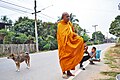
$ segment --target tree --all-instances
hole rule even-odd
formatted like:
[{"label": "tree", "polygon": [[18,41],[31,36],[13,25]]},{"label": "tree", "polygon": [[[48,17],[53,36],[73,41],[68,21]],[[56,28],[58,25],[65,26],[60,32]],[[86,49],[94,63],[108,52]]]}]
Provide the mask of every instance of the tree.
[{"label": "tree", "polygon": [[102,33],[101,31],[96,31],[98,32],[94,32],[92,35],[92,38],[95,39],[95,34],[97,39],[98,40],[102,42],[104,41],[105,37]]},{"label": "tree", "polygon": [[[70,21],[73,25],[77,23],[75,22],[79,22],[79,20],[75,18],[77,16],[72,14],[74,13],[70,13]],[[59,16],[57,22],[58,22],[63,19],[60,17]]]},{"label": "tree", "polygon": [[84,30],[78,25],[80,24],[74,24],[73,28],[74,27],[75,34],[76,33],[79,35],[81,35],[81,32]]},{"label": "tree", "polygon": [[[12,24],[12,20],[10,19],[6,16],[1,16],[1,19],[0,19],[3,23],[7,23]],[[12,26],[5,26],[6,31],[7,29],[11,30],[12,28]]]},{"label": "tree", "polygon": [[73,25],[77,22],[79,22],[79,20],[75,18],[77,16],[72,14],[74,13],[71,13],[70,16],[70,22],[74,24]]},{"label": "tree", "polygon": [[109,29],[109,33],[115,35],[115,36],[120,38],[120,16],[119,14],[111,24]]},{"label": "tree", "polygon": [[1,16],[1,21],[5,23],[8,23],[8,19],[7,16]]},{"label": "tree", "polygon": [[[70,13],[70,21],[73,25],[75,33],[78,33],[76,34],[81,35],[81,33],[83,30],[79,25],[78,23],[75,23],[80,21],[75,17],[77,16],[72,13]],[[59,16],[57,21],[58,23],[61,19],[61,16],[60,18]]]},{"label": "tree", "polygon": [[57,22],[58,22],[63,19],[60,17],[59,16]]},{"label": "tree", "polygon": [[14,31],[17,33],[23,33],[27,35],[27,36],[32,35],[30,36],[35,36],[34,22],[34,20],[32,19],[27,18],[29,17],[19,17],[19,19],[15,22],[14,27]]},{"label": "tree", "polygon": [[10,19],[6,16],[1,16],[1,21],[5,23],[8,23],[12,24],[12,20]]},{"label": "tree", "polygon": [[91,37],[87,34],[86,29],[83,29],[81,33],[81,35],[85,42],[87,42],[90,38]]},{"label": "tree", "polygon": [[15,37],[12,37],[11,41],[12,39],[12,43],[19,44],[25,44],[25,43],[27,40],[28,39],[26,35],[22,33],[18,33],[13,36]]},{"label": "tree", "polygon": [[4,36],[3,43],[6,44],[23,44],[28,40],[29,40],[25,34],[21,33],[15,33],[11,31],[1,30],[0,31],[2,35],[4,32]]},{"label": "tree", "polygon": [[[57,24],[49,22],[42,22],[41,20],[37,20],[37,24],[38,36],[39,40],[38,38],[39,45],[39,49],[42,50],[56,49],[57,47],[56,33],[57,31]],[[34,20],[32,19],[27,18],[29,17],[19,17],[19,19],[15,22],[14,27],[15,34],[16,33],[21,33],[25,34],[29,37],[30,35],[30,39],[31,38],[31,36],[34,41],[35,33],[34,24]],[[13,39],[15,43],[16,39],[15,41],[16,38],[15,38]],[[21,39],[19,38],[17,38],[17,40]]]},{"label": "tree", "polygon": [[[57,28],[57,24],[49,22],[43,22],[42,24],[38,29],[39,33],[38,31],[39,36],[39,40],[38,38],[39,44],[39,49],[42,50],[50,50],[57,49],[57,43],[56,36]],[[39,31],[40,30],[42,31]]]},{"label": "tree", "polygon": [[10,44],[14,43],[12,40],[13,37],[15,37],[15,33],[10,31],[8,32],[7,30],[7,35],[5,35],[3,43],[6,44]]}]

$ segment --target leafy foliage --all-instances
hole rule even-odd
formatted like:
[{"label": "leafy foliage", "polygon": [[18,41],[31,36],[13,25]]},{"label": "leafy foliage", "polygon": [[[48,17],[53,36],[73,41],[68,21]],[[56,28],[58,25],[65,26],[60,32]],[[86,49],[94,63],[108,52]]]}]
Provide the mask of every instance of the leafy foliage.
[{"label": "leafy foliage", "polygon": [[92,35],[92,38],[95,39],[95,34],[98,41],[95,42],[101,41],[102,42],[103,42],[105,38],[105,37],[102,33],[101,31],[96,31],[98,32],[94,32]]},{"label": "leafy foliage", "polygon": [[25,34],[21,33],[17,33],[17,35],[16,33],[14,37],[12,37],[12,42],[16,44],[24,44],[27,40],[27,36]]},{"label": "leafy foliage", "polygon": [[84,33],[82,36],[85,42],[87,42],[90,38],[88,35]]},{"label": "leafy foliage", "polygon": [[0,20],[5,23],[11,23],[12,25],[12,20],[10,19],[6,16],[1,16],[1,19]]},{"label": "leafy foliage", "polygon": [[0,31],[0,35],[3,35],[4,37],[3,43],[6,44],[22,44],[26,42],[26,41],[30,39],[24,34],[22,33],[17,33],[10,31],[8,31],[3,29],[1,30]]},{"label": "leafy foliage", "polygon": [[111,24],[109,29],[109,33],[115,35],[116,37],[120,37],[120,16],[119,14]]},{"label": "leafy foliage", "polygon": [[70,23],[71,21],[74,25],[75,22],[79,22],[79,20],[75,18],[77,16],[72,14],[74,13],[71,13],[70,16]]},{"label": "leafy foliage", "polygon": [[24,18],[20,17],[19,17],[18,21],[15,22],[14,27],[14,31],[17,32],[26,34],[27,36],[32,35],[30,36],[34,36],[35,33],[33,32],[35,32],[34,27],[34,20],[30,19],[27,18],[29,17],[22,17]]},{"label": "leafy foliage", "polygon": [[0,30],[0,35],[4,35],[4,36],[8,34],[7,30],[3,29]]},{"label": "leafy foliage", "polygon": [[86,29],[84,29],[81,31],[81,35],[85,42],[86,42],[90,39],[89,35],[87,35]]},{"label": "leafy foliage", "polygon": [[[0,33],[4,33],[5,37],[4,38],[4,43],[7,44],[18,44],[31,43],[31,40],[33,44],[35,40],[35,29],[34,25],[35,23],[33,19],[29,19],[28,17],[19,17],[17,21],[15,22],[13,27],[11,28],[14,28],[10,30],[12,31],[7,32],[9,31],[0,31]],[[57,49],[58,45],[57,44],[56,34],[57,32],[57,25],[56,23],[46,22],[42,22],[41,20],[37,20],[37,26],[38,34],[39,50],[52,50]],[[78,21],[80,20],[76,19],[76,15],[73,15],[71,12],[70,17],[70,21],[72,22],[76,33],[78,33],[78,35],[81,35],[81,32],[84,30],[75,22],[80,22]],[[84,34],[83,37],[84,37],[86,41],[90,38],[89,37],[87,34]],[[59,19],[60,20],[61,20],[60,16]]]},{"label": "leafy foliage", "polygon": [[15,33],[13,32],[7,32],[7,35],[5,35],[3,43],[6,44],[12,44],[12,42],[13,44],[12,39],[15,35]]}]

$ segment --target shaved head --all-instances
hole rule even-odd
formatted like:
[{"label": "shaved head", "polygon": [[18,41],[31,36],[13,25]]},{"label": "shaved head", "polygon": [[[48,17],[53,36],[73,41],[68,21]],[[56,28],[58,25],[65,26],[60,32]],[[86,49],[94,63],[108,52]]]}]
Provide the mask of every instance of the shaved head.
[{"label": "shaved head", "polygon": [[62,15],[62,20],[64,16],[69,15],[67,12],[63,12]]},{"label": "shaved head", "polygon": [[62,19],[67,23],[68,22],[70,17],[68,13],[67,12],[63,12],[65,13],[62,13]]}]

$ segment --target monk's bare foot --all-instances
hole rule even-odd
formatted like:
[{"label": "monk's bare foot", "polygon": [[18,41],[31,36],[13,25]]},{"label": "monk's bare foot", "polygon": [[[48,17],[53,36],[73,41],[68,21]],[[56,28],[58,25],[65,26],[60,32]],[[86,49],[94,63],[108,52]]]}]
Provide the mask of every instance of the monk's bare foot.
[{"label": "monk's bare foot", "polygon": [[68,77],[66,73],[64,71],[62,76],[64,79],[68,79]]},{"label": "monk's bare foot", "polygon": [[73,74],[69,71],[67,71],[67,75],[70,76],[76,76]]}]

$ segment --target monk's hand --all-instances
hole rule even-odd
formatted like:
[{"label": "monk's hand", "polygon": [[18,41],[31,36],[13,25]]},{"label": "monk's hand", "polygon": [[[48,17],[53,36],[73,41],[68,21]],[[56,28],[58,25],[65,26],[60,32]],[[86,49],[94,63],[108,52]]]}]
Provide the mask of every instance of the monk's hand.
[{"label": "monk's hand", "polygon": [[75,37],[79,35],[73,32],[73,36]]}]

